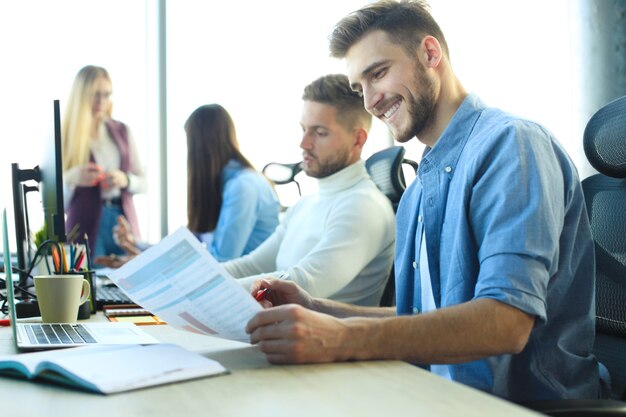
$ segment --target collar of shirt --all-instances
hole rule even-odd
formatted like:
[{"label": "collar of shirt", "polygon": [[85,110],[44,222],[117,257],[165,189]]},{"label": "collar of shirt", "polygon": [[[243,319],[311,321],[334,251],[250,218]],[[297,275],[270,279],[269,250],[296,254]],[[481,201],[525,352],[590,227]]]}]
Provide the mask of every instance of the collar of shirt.
[{"label": "collar of shirt", "polygon": [[222,186],[230,179],[236,175],[245,168],[237,161],[231,158],[224,167],[222,171]]},{"label": "collar of shirt", "polygon": [[358,160],[358,161],[327,177],[318,180],[319,188],[319,195],[331,195],[345,190],[351,188],[359,182],[365,180],[369,179],[365,166],[364,160]]},{"label": "collar of shirt", "polygon": [[[447,173],[451,173],[455,169],[456,164],[467,141],[471,134],[474,126],[479,117],[482,110],[486,108],[485,104],[473,93],[466,97],[433,148],[427,148],[419,167],[418,172],[418,177],[433,169],[443,168]],[[470,125],[472,129],[466,129]]]}]

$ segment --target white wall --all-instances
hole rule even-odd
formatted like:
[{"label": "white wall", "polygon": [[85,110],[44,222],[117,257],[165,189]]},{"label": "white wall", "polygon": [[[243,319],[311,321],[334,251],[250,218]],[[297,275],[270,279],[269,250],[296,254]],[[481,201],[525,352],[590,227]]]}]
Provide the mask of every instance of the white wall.
[{"label": "white wall", "polygon": [[[183,125],[190,113],[201,104],[219,103],[229,111],[235,123],[242,151],[260,171],[267,162],[294,162],[301,159],[300,140],[301,95],[305,86],[318,77],[330,73],[345,72],[343,62],[329,57],[327,38],[338,19],[363,5],[363,0],[319,0],[312,2],[276,0],[259,2],[222,2],[218,11],[213,2],[195,1],[172,1],[167,4],[168,45],[168,104],[169,120],[168,136],[170,143],[168,150],[169,217],[170,231],[186,223],[186,200],[186,151]],[[364,156],[389,144],[385,127],[377,123],[364,150]],[[315,183],[307,182],[303,187],[304,193],[315,190]]]}]

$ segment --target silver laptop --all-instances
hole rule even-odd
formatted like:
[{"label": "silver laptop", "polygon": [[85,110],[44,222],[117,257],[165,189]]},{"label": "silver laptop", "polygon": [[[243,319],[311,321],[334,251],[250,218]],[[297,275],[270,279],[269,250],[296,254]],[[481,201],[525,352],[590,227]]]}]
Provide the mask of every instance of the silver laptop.
[{"label": "silver laptop", "polygon": [[4,262],[9,313],[15,344],[18,350],[33,350],[52,349],[99,344],[111,345],[124,344],[155,344],[159,341],[132,323],[115,323],[111,322],[95,323],[55,323],[51,324],[37,323],[20,323],[16,321],[16,310],[8,238],[6,209],[3,209],[3,238]]}]

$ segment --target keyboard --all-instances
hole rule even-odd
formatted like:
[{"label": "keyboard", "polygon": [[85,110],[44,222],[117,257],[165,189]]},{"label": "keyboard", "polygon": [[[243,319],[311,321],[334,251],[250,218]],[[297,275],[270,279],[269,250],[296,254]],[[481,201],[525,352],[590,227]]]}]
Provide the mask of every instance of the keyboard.
[{"label": "keyboard", "polygon": [[30,342],[34,344],[81,344],[96,343],[96,341],[88,331],[81,324],[29,324],[25,326],[26,332]]},{"label": "keyboard", "polygon": [[133,304],[134,303],[120,288],[116,286],[105,285],[103,286],[98,286],[96,293],[96,302],[98,310],[102,310],[103,306],[108,305]]}]

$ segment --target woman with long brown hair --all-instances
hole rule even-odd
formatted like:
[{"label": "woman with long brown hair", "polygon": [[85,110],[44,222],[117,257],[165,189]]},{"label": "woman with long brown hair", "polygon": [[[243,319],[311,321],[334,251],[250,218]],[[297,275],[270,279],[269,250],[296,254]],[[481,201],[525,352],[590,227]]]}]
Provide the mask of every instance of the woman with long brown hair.
[{"label": "woman with long brown hair", "polygon": [[236,258],[252,251],[272,233],[277,225],[280,206],[276,195],[269,181],[261,174],[254,169],[252,165],[239,150],[234,123],[228,112],[219,104],[209,104],[197,108],[189,117],[185,124],[188,150],[188,194],[187,198],[188,228],[206,244],[210,252],[220,261]]},{"label": "woman with long brown hair", "polygon": [[[217,103],[198,107],[189,117],[185,124],[188,150],[187,182],[188,194],[188,228],[202,241],[213,256],[219,261],[225,261],[248,254],[270,236],[278,224],[279,201],[270,183],[261,173],[257,172],[239,149],[234,123],[228,112]],[[113,256],[96,258],[96,263],[117,268],[149,246],[144,243],[138,242],[125,218],[121,216],[114,230],[114,238],[129,256],[121,257]]]}]

